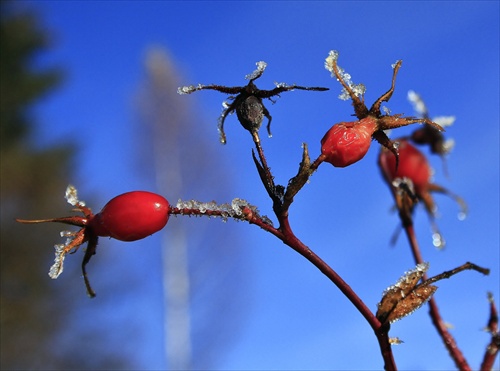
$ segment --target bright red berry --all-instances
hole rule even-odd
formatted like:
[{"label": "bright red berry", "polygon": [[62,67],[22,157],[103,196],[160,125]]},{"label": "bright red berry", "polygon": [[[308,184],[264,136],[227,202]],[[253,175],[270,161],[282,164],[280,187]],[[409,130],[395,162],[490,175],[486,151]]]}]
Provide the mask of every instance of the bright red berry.
[{"label": "bright red berry", "polygon": [[57,222],[80,227],[79,231],[73,232],[65,231],[60,234],[68,238],[65,243],[56,245],[56,256],[55,261],[49,272],[49,276],[55,280],[63,271],[63,264],[66,254],[76,251],[84,243],[88,242],[82,264],[82,272],[88,295],[93,298],[96,294],[91,287],[86,271],[86,266],[96,251],[98,243],[98,237],[111,237],[123,241],[134,241],[144,238],[157,232],[165,226],[169,219],[170,207],[168,201],[160,195],[144,191],[135,191],[122,194],[110,200],[98,214],[93,214],[90,208],[86,207],[84,202],[78,200],[76,189],[70,185],[66,191],[66,200],[73,206],[75,211],[80,211],[84,216],[74,216],[46,219],[31,220],[17,219],[18,222],[29,224],[51,222]]},{"label": "bright red berry", "polygon": [[153,234],[163,228],[166,224],[169,218],[169,202],[163,197],[154,193],[143,191],[133,191],[118,196],[109,201],[99,213],[95,215],[93,219],[89,221],[88,227],[98,236],[104,237],[109,236],[118,240],[125,241],[133,241],[141,239]]},{"label": "bright red berry", "polygon": [[391,88],[377,99],[369,109],[365,104],[364,97],[365,87],[361,84],[356,85],[352,83],[350,75],[337,65],[338,52],[332,50],[326,60],[325,66],[340,83],[343,87],[342,97],[350,97],[358,121],[350,122],[343,122],[336,124],[326,133],[321,142],[322,146],[318,163],[325,161],[337,167],[346,167],[360,160],[366,155],[371,143],[371,139],[375,139],[383,146],[392,152],[396,159],[396,168],[399,154],[397,146],[387,136],[384,131],[401,127],[416,123],[424,123],[433,127],[439,131],[444,129],[427,118],[404,117],[400,114],[390,115],[388,110],[381,110],[381,103],[389,101],[394,92],[396,76],[403,61],[397,61],[393,66],[393,74]]},{"label": "bright red berry", "polygon": [[377,123],[375,118],[369,116],[358,121],[350,122],[342,122],[334,125],[324,136],[321,141],[321,152],[324,157],[324,161],[331,163],[334,167],[346,167],[360,160],[366,155],[371,143],[373,134],[377,129]]}]

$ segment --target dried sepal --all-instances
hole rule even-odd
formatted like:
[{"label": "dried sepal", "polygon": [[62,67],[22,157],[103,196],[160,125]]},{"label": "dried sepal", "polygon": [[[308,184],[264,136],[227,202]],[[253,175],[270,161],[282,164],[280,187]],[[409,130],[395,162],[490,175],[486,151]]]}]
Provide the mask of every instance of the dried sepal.
[{"label": "dried sepal", "polygon": [[415,269],[407,272],[392,286],[385,290],[382,299],[378,305],[376,316],[382,323],[391,323],[400,319],[410,314],[424,304],[430,298],[437,288],[434,286],[426,286],[415,288],[429,267],[428,263],[417,264]]},{"label": "dried sepal", "polygon": [[311,167],[311,163],[308,151],[308,147],[305,142],[302,147],[303,147],[303,153],[302,158],[297,175],[290,179],[288,183],[284,197],[284,202],[283,206],[285,209],[288,208],[293,201],[294,197],[302,188],[309,179],[312,173]]},{"label": "dried sepal", "polygon": [[[62,244],[58,244],[54,245],[55,251],[55,257],[53,265],[50,267],[48,275],[53,279],[57,279],[63,271],[65,258],[67,254],[76,252],[81,245],[87,242],[91,243],[93,239],[97,245],[97,238],[88,228],[88,223],[94,216],[90,208],[85,206],[85,202],[78,199],[77,189],[73,185],[68,185],[65,192],[65,198],[68,203],[74,207],[73,211],[77,212],[81,212],[84,216],[76,215],[56,218],[28,220],[24,219],[16,219],[17,222],[25,224],[34,224],[51,222],[55,222],[80,227],[78,231],[65,231],[60,232],[61,237],[65,237],[66,241]],[[84,265],[82,265],[82,269],[88,295],[93,298],[95,295],[89,284]],[[91,255],[90,252],[95,252],[95,247],[87,246],[86,256]]]},{"label": "dried sepal", "polygon": [[[385,290],[382,299],[378,305],[378,309],[376,315],[377,319],[383,324],[392,323],[412,313],[419,308],[429,300],[438,288],[432,284],[442,279],[446,279],[464,270],[474,270],[485,275],[489,274],[490,270],[469,262],[458,267],[448,271],[446,271],[426,280],[425,274],[429,267],[429,263],[422,263],[417,265],[415,269],[407,272],[400,278],[396,284]],[[417,283],[423,278],[423,283]]]},{"label": "dried sepal", "polygon": [[430,299],[437,289],[437,286],[429,285],[427,286],[420,286],[411,291],[406,297],[399,301],[392,311],[390,312],[385,321],[391,323],[399,320],[404,317],[408,316],[418,309],[423,305]]}]

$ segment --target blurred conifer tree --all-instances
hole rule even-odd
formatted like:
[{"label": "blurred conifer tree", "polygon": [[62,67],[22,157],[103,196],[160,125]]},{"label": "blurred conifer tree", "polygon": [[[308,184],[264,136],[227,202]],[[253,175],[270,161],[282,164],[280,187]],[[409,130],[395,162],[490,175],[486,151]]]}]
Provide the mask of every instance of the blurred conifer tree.
[{"label": "blurred conifer tree", "polygon": [[[111,348],[102,347],[105,337],[95,334],[89,339],[88,332],[83,329],[74,333],[75,326],[67,326],[78,306],[78,301],[68,300],[68,281],[51,281],[46,275],[54,257],[50,247],[58,242],[58,236],[61,226],[45,224],[41,227],[20,225],[14,221],[15,217],[30,218],[40,218],[67,214],[69,210],[63,198],[65,189],[71,176],[70,162],[73,154],[70,142],[44,149],[34,147],[33,135],[35,124],[33,106],[60,84],[63,74],[60,68],[36,68],[36,58],[50,46],[48,34],[40,24],[36,13],[22,9],[23,3],[1,0],[0,5],[0,171],[1,243],[0,247],[1,277],[1,341],[1,370],[51,369],[55,370],[119,368],[128,362],[122,355],[112,354]],[[88,300],[82,291],[82,300]]]}]

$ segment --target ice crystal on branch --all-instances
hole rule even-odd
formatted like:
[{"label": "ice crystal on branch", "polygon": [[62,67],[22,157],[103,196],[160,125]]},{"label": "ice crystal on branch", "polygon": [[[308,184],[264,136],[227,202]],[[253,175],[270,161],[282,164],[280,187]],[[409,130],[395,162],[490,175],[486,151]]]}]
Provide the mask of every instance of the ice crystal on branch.
[{"label": "ice crystal on branch", "polygon": [[65,257],[65,251],[66,244],[56,244],[55,246],[54,244],[55,252],[55,257],[54,264],[51,266],[48,274],[50,278],[55,279],[57,279],[59,275],[63,272],[63,265]]},{"label": "ice crystal on branch", "polygon": [[261,216],[256,206],[252,205],[243,199],[235,198],[229,203],[218,204],[214,201],[208,202],[201,202],[194,200],[188,200],[186,201],[179,199],[172,214],[202,216],[215,217],[219,217],[226,221],[230,218],[238,220],[250,220],[249,217],[254,217],[259,219],[265,224],[272,226],[271,220],[266,216]]},{"label": "ice crystal on branch", "polygon": [[203,89],[203,85],[202,84],[198,84],[197,86],[192,85],[188,86],[179,87],[177,91],[178,94],[181,95],[191,94],[192,92]]},{"label": "ice crystal on branch", "polygon": [[81,207],[85,206],[85,202],[81,201],[78,199],[77,190],[73,185],[68,185],[68,186],[65,193],[65,197],[68,203],[72,205],[73,206],[81,206]]},{"label": "ice crystal on branch", "polygon": [[[336,69],[339,76],[352,91],[358,97],[363,97],[366,91],[366,87],[362,84],[354,84],[351,80],[351,75],[342,68],[336,64],[339,54],[337,51],[333,50],[329,52],[329,54],[325,61],[325,68],[331,72],[332,77],[337,77],[335,70]],[[340,95],[339,94],[339,99],[344,100],[349,100],[351,97],[348,90],[345,88],[343,88]]]},{"label": "ice crystal on branch", "polygon": [[[382,324],[392,323],[412,313],[428,301],[437,290],[437,286],[433,286],[432,284],[442,279],[446,279],[464,270],[474,270],[483,274],[488,275],[490,270],[476,265],[472,263],[468,262],[461,266],[437,275],[428,279],[425,278],[425,274],[429,267],[428,263],[417,264],[416,268],[405,273],[395,284],[384,291],[382,299],[378,305],[376,316]],[[426,279],[422,283],[417,283],[422,279]]]},{"label": "ice crystal on branch", "polygon": [[247,74],[245,77],[246,80],[254,80],[261,76],[267,66],[267,63],[263,61],[260,61],[256,63],[257,69],[250,74]]}]

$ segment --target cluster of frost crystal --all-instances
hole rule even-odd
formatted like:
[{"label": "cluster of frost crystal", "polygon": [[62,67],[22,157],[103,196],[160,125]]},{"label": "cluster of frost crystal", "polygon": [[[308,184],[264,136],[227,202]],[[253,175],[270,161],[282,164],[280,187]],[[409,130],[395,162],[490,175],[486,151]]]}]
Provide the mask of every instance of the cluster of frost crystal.
[{"label": "cluster of frost crystal", "polygon": [[55,258],[54,263],[51,267],[48,274],[50,278],[55,279],[57,279],[60,274],[62,273],[63,269],[63,264],[65,257],[64,251],[65,245],[61,244],[54,245],[55,249]]},{"label": "cluster of frost crystal", "polygon": [[[351,80],[351,75],[349,74],[336,63],[339,55],[338,51],[332,50],[329,54],[325,61],[325,68],[331,73],[332,77],[337,77],[335,73],[335,69],[345,84],[351,89],[355,96],[359,97],[364,95],[366,91],[366,87],[362,84],[354,84]],[[350,100],[350,95],[347,89],[343,88],[340,95],[339,94],[339,99],[344,100]]]},{"label": "cluster of frost crystal", "polygon": [[416,113],[422,116],[427,116],[428,112],[425,103],[422,99],[419,94],[412,90],[409,90],[407,95],[408,99],[413,106]]},{"label": "cluster of frost crystal", "polygon": [[[49,275],[52,279],[56,279],[63,271],[63,265],[65,257],[65,248],[72,243],[76,233],[69,231],[61,231],[60,233],[61,237],[67,237],[65,244],[58,244],[54,245],[55,251],[55,258],[54,263],[51,267],[49,271]],[[85,207],[85,202],[78,199],[78,195],[77,190],[73,185],[68,185],[65,194],[65,198],[70,205],[77,207]]]},{"label": "cluster of frost crystal", "polygon": [[55,251],[55,257],[54,264],[51,266],[48,274],[51,279],[57,279],[59,275],[63,272],[63,265],[65,257],[65,248],[73,241],[74,233],[69,231],[60,232],[61,237],[67,237],[65,244],[58,244],[54,245]]},{"label": "cluster of frost crystal", "polygon": [[260,61],[256,63],[257,69],[250,74],[246,75],[244,79],[251,80],[255,79],[261,75],[267,66],[267,63],[263,61]]},{"label": "cluster of frost crystal", "polygon": [[398,60],[393,64],[390,66],[394,69],[395,69],[399,62],[400,64],[401,60]]},{"label": "cluster of frost crystal", "polygon": [[178,87],[177,92],[178,94],[182,95],[189,94],[195,91],[203,89],[204,86],[201,84],[199,84],[196,86],[193,85],[187,86]]},{"label": "cluster of frost crystal", "polygon": [[274,82],[275,86],[278,88],[289,88],[290,86],[286,83],[280,82],[282,83]]},{"label": "cluster of frost crystal", "polygon": [[405,294],[403,290],[407,289],[409,284],[411,284],[411,290],[430,267],[428,262],[424,262],[419,264],[413,269],[409,271],[405,272],[405,274],[393,285],[389,287],[384,291],[384,295],[388,293],[401,290],[401,296],[405,298]]},{"label": "cluster of frost crystal", "polygon": [[73,206],[85,206],[85,202],[78,199],[77,190],[73,185],[68,185],[68,186],[65,193],[65,197],[68,203],[72,205]]},{"label": "cluster of frost crystal", "polygon": [[238,198],[234,198],[230,204],[228,203],[218,204],[214,201],[208,202],[201,202],[194,200],[190,200],[184,201],[179,199],[175,207],[180,210],[186,209],[199,211],[201,215],[205,215],[215,217],[221,217],[225,222],[229,218],[244,219],[243,208],[249,208],[257,216],[259,217],[267,224],[272,225],[272,222],[266,217],[260,217],[259,215],[257,207],[250,204],[245,200]]},{"label": "cluster of frost crystal", "polygon": [[384,113],[384,114],[389,116],[391,114],[391,110],[387,107],[386,106],[382,106],[382,110]]}]

